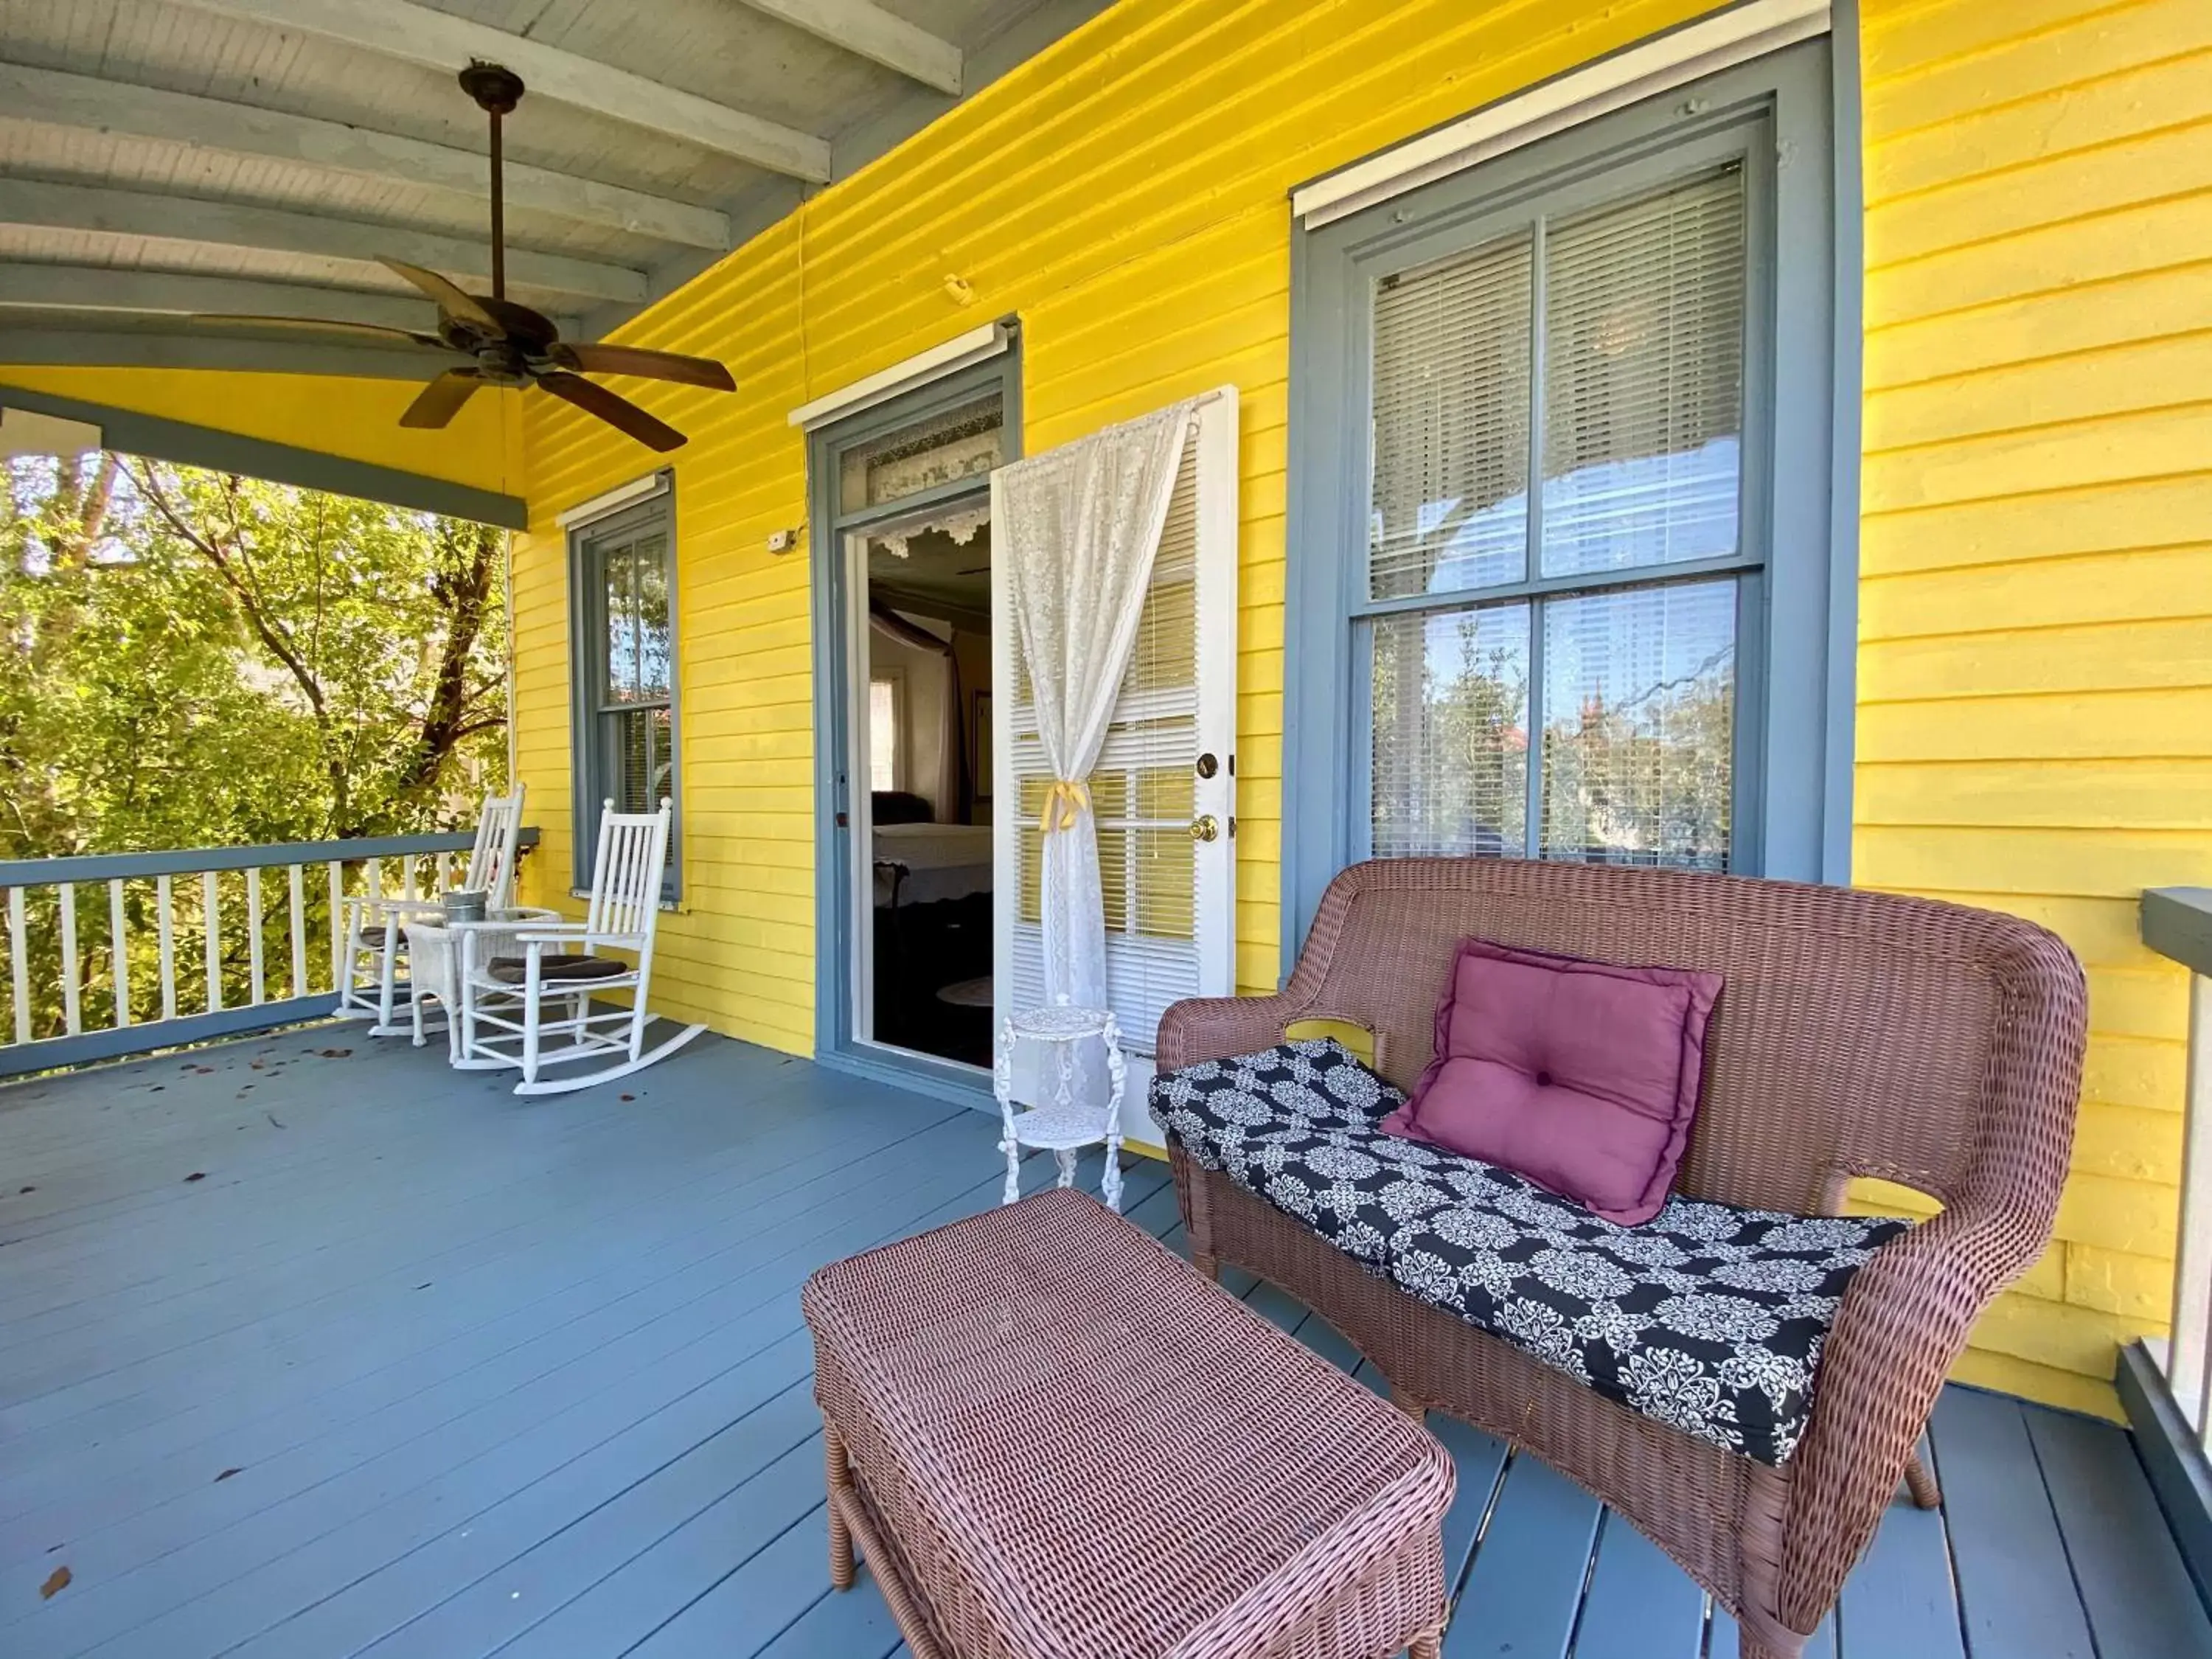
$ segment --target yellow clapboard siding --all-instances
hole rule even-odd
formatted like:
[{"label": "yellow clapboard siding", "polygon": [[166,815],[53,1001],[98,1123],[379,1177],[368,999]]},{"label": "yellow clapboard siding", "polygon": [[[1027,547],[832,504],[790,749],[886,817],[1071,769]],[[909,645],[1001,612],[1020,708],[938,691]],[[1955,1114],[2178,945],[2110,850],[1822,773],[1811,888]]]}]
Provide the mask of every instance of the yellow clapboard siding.
[{"label": "yellow clapboard siding", "polygon": [[2185,264],[2171,268],[2124,272],[2099,283],[1986,305],[1970,311],[1899,321],[1869,332],[1866,343],[1865,382],[1871,392],[1895,390],[1992,371],[2020,374],[2054,359],[2147,340],[2180,338],[2208,326],[2202,266]]},{"label": "yellow clapboard siding", "polygon": [[2197,332],[2155,337],[2090,351],[1937,380],[1924,380],[1867,398],[1864,440],[1869,453],[1900,450],[2151,410],[2179,408],[2202,402],[2212,369],[2212,308],[2201,304],[2197,307],[2208,325]]},{"label": "yellow clapboard siding", "polygon": [[2094,212],[2094,235],[2079,223],[2056,223],[2007,237],[1917,258],[1869,265],[1871,282],[1867,293],[1866,320],[1876,327],[2106,280],[2139,271],[2198,262],[2203,256],[2212,207],[2200,193]]},{"label": "yellow clapboard siding", "polygon": [[[1919,15],[1901,15],[1902,5],[1867,6],[1863,50],[1867,77],[1863,105],[1870,151],[1879,152],[1887,135],[1939,131],[1992,108],[1999,109],[2122,75],[2212,44],[2203,9],[2192,0],[2154,0],[2135,5],[2085,4],[2080,0],[2008,0],[2003,5],[1944,4]],[[2000,151],[1989,159],[1992,166],[2014,159]]]},{"label": "yellow clapboard siding", "polygon": [[[2212,588],[2205,575],[2212,471],[2203,447],[2212,327],[2203,295],[2212,233],[2212,138],[2189,102],[2209,30],[2191,0],[2115,6],[2094,0],[1866,0],[1864,118],[1869,206],[1857,873],[1868,884],[2008,908],[2058,928],[2091,965],[2094,1040],[2077,1165],[2055,1248],[1990,1317],[1959,1375],[2109,1414],[2112,1345],[2154,1323],[2174,1194],[2180,981],[2135,939],[2133,897],[2144,884],[2212,880]],[[805,445],[783,411],[995,315],[1022,319],[1027,451],[1226,380],[1243,393],[1237,979],[1252,992],[1277,983],[1289,392],[1289,186],[1710,8],[1712,0],[1509,0],[1476,10],[1437,0],[1124,1],[766,233],[625,327],[626,339],[722,356],[745,387],[734,399],[647,387],[641,399],[693,434],[677,457],[687,892],[666,945],[688,1010],[726,1030],[803,1050],[813,1030],[811,548],[770,556],[767,536],[805,521]],[[526,405],[532,532],[517,545],[524,774],[566,799],[567,600],[555,511],[645,471],[645,459],[568,409]],[[565,886],[565,826],[532,863],[540,886]],[[972,307],[948,300],[951,275],[971,285]]]},{"label": "yellow clapboard siding", "polygon": [[[1860,584],[1860,637],[1864,641],[2013,629],[2034,629],[2090,623],[2130,623],[2172,617],[2178,591],[2186,594],[2212,562],[2212,543],[2081,557],[2073,569],[2023,573],[2008,565],[1975,566],[1866,579]],[[2204,613],[2212,615],[2212,591],[2201,602]]]},{"label": "yellow clapboard siding", "polygon": [[[2093,197],[2104,210],[2158,200],[2204,187],[2212,179],[2203,152],[2208,147],[2196,125],[2205,118],[2201,101],[2190,109],[2188,94],[2178,91],[2172,100],[2176,125],[1996,172],[1980,167],[1943,185],[1922,190],[1869,212],[1866,227],[1868,257],[1875,264],[1909,259],[2045,227],[2074,217],[2074,203]],[[2165,71],[2178,89],[2203,81],[2206,59],[2173,64]],[[2018,112],[2024,132],[2048,131],[2058,112]],[[2016,132],[2008,149],[1997,134],[1987,135],[1991,150],[2016,156],[2022,154]],[[2124,106],[2140,111],[2148,94],[2138,88]]]},{"label": "yellow clapboard siding", "polygon": [[1972,696],[1868,704],[1856,712],[1857,758],[1861,762],[2089,759],[2167,756],[2188,743],[2175,734],[2212,727],[2212,688],[2168,687],[2139,691],[2088,690],[2052,695]]},{"label": "yellow clapboard siding", "polygon": [[2171,1259],[2133,1255],[2082,1244],[2065,1245],[2066,1299],[2078,1306],[2153,1325],[2164,1325],[2170,1317],[2174,1267]]},{"label": "yellow clapboard siding", "polygon": [[2212,757],[2128,760],[1954,761],[1897,764],[1860,763],[1856,769],[1856,815],[1861,824],[1979,825],[1997,817],[2008,825],[2065,829],[2140,828],[2191,830],[2212,818]]},{"label": "yellow clapboard siding", "polygon": [[[1860,696],[1867,702],[1911,702],[1969,693],[1982,696],[2203,686],[2212,672],[2212,619],[2188,614],[2203,602],[2199,593],[2185,591],[2174,595],[2178,617],[2125,623],[2044,629],[1996,635],[1969,634],[1866,642],[1860,651]],[[2035,579],[2022,567],[2020,580]]]},{"label": "yellow clapboard siding", "polygon": [[2212,514],[2212,475],[2197,473],[2185,477],[2136,480],[2117,485],[2040,493],[2026,483],[2012,495],[1946,506],[1869,515],[1861,526],[1861,567],[1863,574],[1889,574],[1905,571],[2186,544],[2202,540]]}]

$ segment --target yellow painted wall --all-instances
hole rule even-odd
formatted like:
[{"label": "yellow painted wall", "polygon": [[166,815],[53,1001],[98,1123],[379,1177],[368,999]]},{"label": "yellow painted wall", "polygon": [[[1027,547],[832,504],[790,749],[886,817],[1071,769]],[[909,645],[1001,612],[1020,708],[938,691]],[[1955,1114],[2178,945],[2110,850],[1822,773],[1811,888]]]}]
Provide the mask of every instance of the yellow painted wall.
[{"label": "yellow painted wall", "polygon": [[2186,977],[2138,945],[2134,899],[2143,886],[2212,882],[2212,6],[2201,0],[1869,0],[1865,17],[1867,390],[1855,875],[1864,884],[1938,895],[2028,915],[2063,933],[2089,969],[2093,1037],[2072,1181],[2052,1252],[1984,1322],[1962,1374],[1994,1385],[2109,1413],[2115,1343],[2165,1327],[2169,1304],[2182,1125]]},{"label": "yellow painted wall", "polygon": [[98,404],[507,494],[521,494],[524,477],[520,399],[505,392],[480,392],[442,433],[410,430],[398,426],[398,416],[420,390],[422,382],[346,376],[106,367],[55,367],[7,364],[4,337],[0,337],[0,385]]},{"label": "yellow painted wall", "polygon": [[[2157,1324],[2166,1293],[2178,1142],[2182,984],[2133,944],[2131,894],[2144,884],[2212,879],[2212,486],[2200,387],[2212,383],[2212,127],[2201,122],[2212,15],[2199,0],[2100,7],[2079,0],[1867,0],[1869,377],[1857,868],[1867,883],[2019,910],[2060,928],[2091,964],[2096,1034],[2076,1175],[2052,1256],[1990,1318],[1963,1376],[2109,1413],[2114,1341]],[[737,397],[652,388],[639,395],[693,435],[677,459],[687,905],[666,924],[655,1000],[724,1030],[803,1054],[812,1047],[814,952],[807,554],[769,555],[767,537],[805,520],[805,451],[787,410],[991,317],[1018,313],[1024,327],[1026,447],[1033,451],[1225,380],[1243,392],[1238,978],[1249,989],[1276,981],[1290,185],[1709,8],[1711,0],[1124,0],[852,180],[835,186],[623,331],[625,339],[722,356],[742,382]],[[532,864],[542,898],[568,869],[567,599],[556,511],[650,468],[647,454],[543,398],[526,404],[533,532],[518,545],[520,754],[550,854]]]},{"label": "yellow painted wall", "polygon": [[[686,906],[663,927],[655,1000],[727,1031],[801,1053],[812,1049],[814,983],[811,685],[806,552],[770,556],[767,536],[805,520],[805,443],[785,422],[790,409],[993,318],[1018,313],[1024,327],[1025,447],[1033,453],[1193,392],[1234,380],[1243,395],[1237,976],[1246,988],[1273,989],[1277,978],[1284,521],[1290,233],[1287,192],[1294,184],[1711,7],[1711,0],[1376,3],[1374,0],[1125,0],[850,180],[833,187],[622,331],[624,340],[720,356],[741,382],[737,397],[654,389],[639,394],[692,438],[676,456]],[[553,514],[650,468],[653,458],[545,399],[526,403],[533,532],[517,547],[520,752],[550,854],[532,862],[541,884],[569,869],[565,557]],[[973,290],[964,307],[947,292],[951,276]]]}]

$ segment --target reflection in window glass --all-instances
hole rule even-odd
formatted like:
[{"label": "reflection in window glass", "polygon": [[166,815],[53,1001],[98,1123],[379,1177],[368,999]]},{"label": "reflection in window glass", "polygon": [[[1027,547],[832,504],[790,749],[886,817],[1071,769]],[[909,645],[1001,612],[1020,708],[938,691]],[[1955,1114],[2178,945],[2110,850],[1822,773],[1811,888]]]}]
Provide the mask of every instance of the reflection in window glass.
[{"label": "reflection in window glass", "polygon": [[1729,858],[1734,733],[1736,586],[1733,580],[1604,592],[1547,602],[1544,611],[1543,856],[1602,862],[1662,863],[1724,871]]},{"label": "reflection in window glass", "polygon": [[671,632],[667,563],[664,538],[656,536],[639,541],[632,553],[635,574],[637,693],[643,699],[665,698],[669,695]]},{"label": "reflection in window glass", "polygon": [[605,554],[603,563],[603,613],[605,632],[605,701],[630,702],[637,697],[638,658],[635,608],[635,562],[631,551],[625,547]]},{"label": "reflection in window glass", "polygon": [[1532,240],[1525,234],[1384,279],[1376,298],[1374,319],[1372,499],[1369,556],[1370,598],[1380,599],[1462,590],[1520,580],[1526,571],[1531,370]]},{"label": "reflection in window glass", "polygon": [[1544,453],[1540,572],[1552,576],[1728,556],[1737,550],[1742,421],[1747,221],[1741,167],[1734,164],[1655,194],[1566,221],[1550,230],[1546,262]]},{"label": "reflection in window glass", "polygon": [[1384,857],[1422,854],[1519,854],[1526,846],[1529,611],[1524,604],[1477,610],[1380,618],[1373,628],[1372,839],[1374,854]]}]

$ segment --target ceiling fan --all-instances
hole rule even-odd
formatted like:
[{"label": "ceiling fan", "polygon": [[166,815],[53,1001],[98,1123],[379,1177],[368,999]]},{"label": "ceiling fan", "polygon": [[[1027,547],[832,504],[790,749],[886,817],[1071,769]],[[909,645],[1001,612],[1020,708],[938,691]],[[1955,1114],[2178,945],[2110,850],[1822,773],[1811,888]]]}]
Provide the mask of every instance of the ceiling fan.
[{"label": "ceiling fan", "polygon": [[684,435],[621,395],[581,376],[585,374],[625,374],[727,392],[736,390],[735,381],[723,364],[709,359],[620,345],[562,342],[552,319],[506,297],[501,118],[514,109],[526,89],[520,77],[500,65],[474,62],[458,76],[461,86],[489,117],[492,292],[473,295],[436,271],[390,258],[379,261],[437,303],[438,320],[435,334],[336,319],[199,314],[188,319],[195,326],[276,329],[410,343],[467,357],[469,365],[448,368],[430,381],[399,418],[404,428],[444,428],[480,386],[541,387],[660,453],[674,450],[686,442]]}]

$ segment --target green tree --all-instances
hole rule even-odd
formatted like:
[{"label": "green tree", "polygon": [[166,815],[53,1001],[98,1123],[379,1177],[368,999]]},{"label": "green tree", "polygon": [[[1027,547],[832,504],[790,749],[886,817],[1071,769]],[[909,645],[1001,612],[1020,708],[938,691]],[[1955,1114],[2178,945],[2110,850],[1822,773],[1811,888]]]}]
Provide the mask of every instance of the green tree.
[{"label": "green tree", "polygon": [[[328,839],[427,830],[469,820],[483,790],[504,781],[503,532],[489,526],[239,477],[112,454],[73,462],[6,461],[0,515],[0,757],[10,785],[0,818],[0,859]],[[33,915],[29,942],[40,986],[58,983],[51,911]],[[88,982],[97,967],[104,923],[80,961]],[[56,1010],[35,994],[37,1027],[50,1031]],[[148,896],[131,892],[133,933]]]}]

